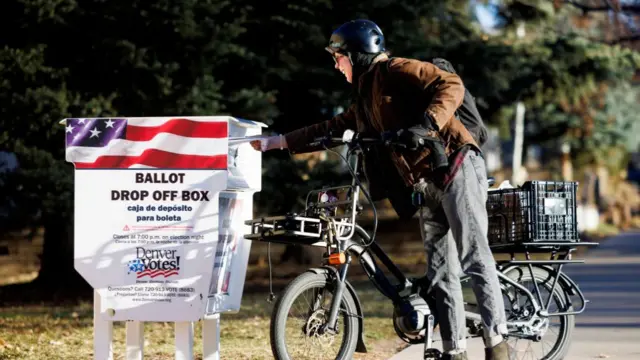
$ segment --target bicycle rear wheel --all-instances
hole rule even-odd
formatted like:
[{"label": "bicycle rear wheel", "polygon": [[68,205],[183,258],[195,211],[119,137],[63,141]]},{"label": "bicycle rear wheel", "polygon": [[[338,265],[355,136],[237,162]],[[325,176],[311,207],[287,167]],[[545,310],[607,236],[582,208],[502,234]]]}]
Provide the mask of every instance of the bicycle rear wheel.
[{"label": "bicycle rear wheel", "polygon": [[319,330],[328,318],[332,299],[335,293],[334,285],[327,274],[319,274],[308,272],[300,275],[289,284],[275,305],[271,321],[270,336],[273,355],[277,360],[320,359],[352,359],[358,340],[359,327],[355,302],[348,290],[343,292],[340,308],[338,313],[337,334],[322,334]]},{"label": "bicycle rear wheel", "polygon": [[[519,338],[512,336],[507,340],[512,349],[514,359],[560,360],[564,357],[569,348],[575,323],[575,315],[553,315],[554,312],[561,312],[572,311],[572,306],[567,301],[567,297],[562,288],[558,283],[552,291],[554,276],[547,270],[537,267],[533,267],[533,274],[526,265],[511,270],[506,275],[527,289],[534,295],[534,299],[539,302],[535,289],[537,284],[543,302],[540,306],[544,306],[551,295],[548,311],[551,315],[547,317],[542,317],[534,314],[533,305],[528,297],[520,290],[507,283],[502,282],[506,313],[508,321],[525,320],[536,317],[536,331],[541,337],[540,341]],[[509,330],[512,335],[522,335],[521,331]]]}]

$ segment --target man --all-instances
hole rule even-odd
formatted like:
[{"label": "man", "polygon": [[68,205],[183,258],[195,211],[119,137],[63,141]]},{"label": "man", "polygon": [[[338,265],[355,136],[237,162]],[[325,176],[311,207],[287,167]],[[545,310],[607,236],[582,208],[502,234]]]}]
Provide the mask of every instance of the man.
[{"label": "man", "polygon": [[[443,71],[431,63],[403,58],[388,58],[383,33],[375,23],[365,20],[356,20],[345,23],[332,34],[327,50],[334,58],[335,66],[352,85],[354,94],[351,105],[346,111],[329,120],[251,144],[258,150],[287,149],[293,153],[312,151],[307,144],[331,131],[338,137],[347,129],[374,136],[382,133],[405,142],[407,148],[382,147],[366,154],[365,161],[371,195],[374,201],[388,197],[400,217],[411,217],[417,210],[410,204],[412,191],[417,189],[424,194],[426,207],[422,225],[425,231],[425,248],[429,255],[429,268],[427,274],[431,281],[443,339],[444,359],[466,360],[466,326],[459,272],[460,268],[471,277],[474,291],[479,303],[484,327],[486,359],[509,359],[508,347],[502,336],[506,331],[504,307],[494,261],[487,239],[487,181],[485,165],[478,146],[469,132],[453,114],[463,101],[464,89],[461,79],[457,75]],[[428,146],[421,146],[421,138],[423,143],[435,139],[441,141],[448,165],[434,169],[435,150]]]}]

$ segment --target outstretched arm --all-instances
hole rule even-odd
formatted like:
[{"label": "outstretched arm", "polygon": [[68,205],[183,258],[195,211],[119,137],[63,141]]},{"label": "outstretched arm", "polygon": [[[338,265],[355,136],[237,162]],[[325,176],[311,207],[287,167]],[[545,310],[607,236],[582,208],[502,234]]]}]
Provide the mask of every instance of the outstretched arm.
[{"label": "outstretched arm", "polygon": [[348,129],[354,129],[356,125],[355,122],[355,105],[352,105],[345,111],[328,120],[292,131],[282,136],[275,136],[267,138],[261,145],[259,142],[251,143],[255,149],[264,151],[273,149],[286,148],[292,153],[304,153],[319,150],[319,148],[315,148],[308,145],[309,143],[313,142],[315,138],[324,136],[330,131],[341,133]]}]

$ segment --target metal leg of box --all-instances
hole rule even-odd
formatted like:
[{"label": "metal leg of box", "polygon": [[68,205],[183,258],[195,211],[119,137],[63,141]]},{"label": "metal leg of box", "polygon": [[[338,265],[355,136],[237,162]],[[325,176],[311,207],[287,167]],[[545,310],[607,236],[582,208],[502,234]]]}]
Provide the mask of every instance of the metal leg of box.
[{"label": "metal leg of box", "polygon": [[194,356],[193,351],[194,326],[193,322],[181,321],[183,322],[175,322],[175,360],[193,360]]},{"label": "metal leg of box", "polygon": [[220,360],[220,314],[214,314],[203,319],[202,326],[203,357],[203,360]]},{"label": "metal leg of box", "polygon": [[126,321],[126,360],[142,360],[144,356],[143,354],[144,344],[144,322],[138,321]]},{"label": "metal leg of box", "polygon": [[101,298],[97,290],[94,290],[94,341],[94,360],[113,360],[113,322],[102,319],[100,315],[101,305]]}]

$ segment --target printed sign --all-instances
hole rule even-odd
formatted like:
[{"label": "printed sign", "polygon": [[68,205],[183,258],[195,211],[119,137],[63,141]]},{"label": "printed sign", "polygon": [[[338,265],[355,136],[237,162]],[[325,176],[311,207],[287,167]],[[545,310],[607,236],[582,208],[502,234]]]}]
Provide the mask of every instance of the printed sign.
[{"label": "printed sign", "polygon": [[219,236],[219,193],[227,187],[227,159],[228,123],[225,117],[177,118],[70,119],[66,119],[66,157],[75,167],[75,269],[101,294],[102,316],[110,320],[171,321],[195,321],[202,317],[207,300],[216,253],[220,251]]}]

